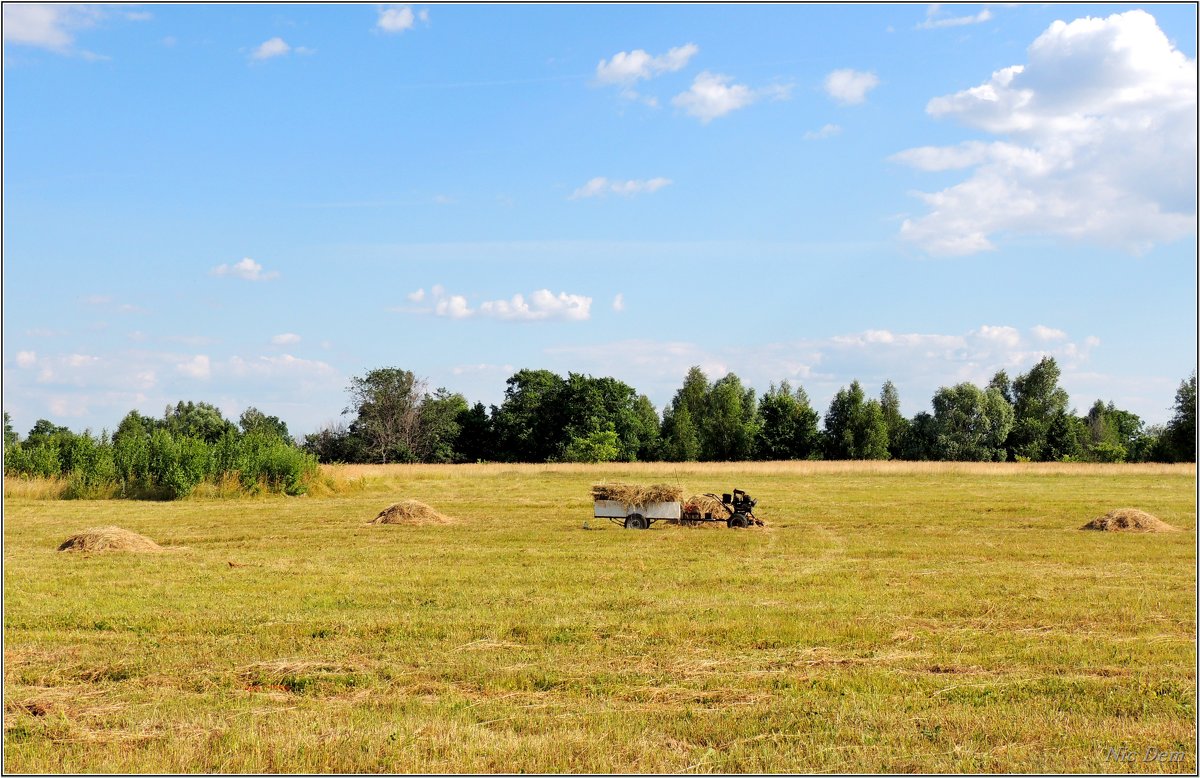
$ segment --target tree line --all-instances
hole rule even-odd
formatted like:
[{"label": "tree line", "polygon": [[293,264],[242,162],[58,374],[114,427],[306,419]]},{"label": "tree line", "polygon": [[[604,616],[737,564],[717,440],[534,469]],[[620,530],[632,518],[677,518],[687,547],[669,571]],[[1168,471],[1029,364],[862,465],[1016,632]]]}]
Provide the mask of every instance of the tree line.
[{"label": "tree line", "polygon": [[699,367],[692,367],[661,416],[647,397],[618,379],[569,373],[566,378],[547,370],[521,369],[507,380],[503,402],[488,407],[442,388],[432,392],[408,370],[381,368],[351,380],[348,424],[333,424],[305,437],[302,447],[323,462],[480,462],[730,461],[808,459],[867,460],[1158,462],[1195,461],[1196,373],[1182,382],[1175,396],[1174,415],[1168,424],[1148,426],[1135,414],[1097,400],[1083,416],[1072,411],[1067,392],[1059,385],[1060,369],[1052,357],[1043,358],[1027,372],[1011,378],[1001,369],[984,388],[969,382],[941,388],[932,396],[932,410],[907,418],[901,413],[898,391],[891,381],[884,382],[878,397],[868,397],[858,380],[836,392],[822,420],[802,386],[772,383],[761,397],[732,373],[712,382]]},{"label": "tree line", "polygon": [[761,397],[732,373],[712,382],[699,367],[691,368],[661,415],[646,396],[616,378],[523,369],[508,377],[503,402],[489,407],[441,387],[433,391],[410,371],[389,366],[351,379],[344,423],[331,424],[298,440],[281,420],[249,407],[235,424],[208,402],[178,402],[157,419],[130,410],[113,434],[76,433],[41,418],[22,440],[4,413],[4,465],[6,474],[69,479],[66,496],[118,496],[169,499],[185,496],[203,482],[232,485],[241,490],[301,494],[310,486],[319,462],[388,463],[688,461],[792,460],[797,459],[866,460],[1156,462],[1195,461],[1196,373],[1180,383],[1168,424],[1147,426],[1136,414],[1097,400],[1083,416],[1072,410],[1055,359],[1048,357],[1012,379],[1002,369],[983,387],[967,382],[939,389],[932,398],[932,411],[903,416],[896,386],[889,380],[870,398],[857,380],[837,391],[822,419],[802,386],[772,383]]}]

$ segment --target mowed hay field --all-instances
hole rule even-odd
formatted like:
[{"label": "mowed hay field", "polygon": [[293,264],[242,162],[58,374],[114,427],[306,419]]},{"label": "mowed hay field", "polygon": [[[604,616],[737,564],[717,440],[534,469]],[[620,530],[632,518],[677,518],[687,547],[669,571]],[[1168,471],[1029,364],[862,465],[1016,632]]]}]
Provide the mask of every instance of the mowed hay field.
[{"label": "mowed hay field", "polygon": [[[351,485],[328,497],[187,500],[175,503],[6,499],[4,513],[4,769],[8,772],[375,772],[799,772],[844,771],[1195,772],[1196,471],[1190,466],[976,465],[798,463],[729,465],[370,467],[331,469]],[[622,528],[591,518],[590,485],[603,480],[678,484],[689,494],[743,488],[757,498],[765,529]],[[151,553],[59,553],[56,547],[77,531],[113,525],[142,534],[167,549]],[[1086,521],[1123,506],[1146,510],[1181,531],[1146,533],[1080,531]],[[423,502],[456,521],[418,526],[367,524],[383,509],[406,498]]]}]

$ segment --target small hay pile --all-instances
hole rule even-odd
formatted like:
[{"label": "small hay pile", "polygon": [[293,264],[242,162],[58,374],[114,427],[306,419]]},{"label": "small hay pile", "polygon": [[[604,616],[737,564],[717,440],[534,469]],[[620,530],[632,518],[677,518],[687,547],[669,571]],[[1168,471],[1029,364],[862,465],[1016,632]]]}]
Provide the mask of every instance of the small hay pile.
[{"label": "small hay pile", "polygon": [[718,499],[708,495],[693,495],[683,502],[683,512],[698,513],[702,518],[707,514],[711,514],[712,518],[726,519],[731,515],[731,509]]},{"label": "small hay pile", "polygon": [[58,547],[58,551],[104,552],[111,551],[124,551],[144,553],[165,550],[149,538],[115,526],[90,529],[72,536],[65,541]]},{"label": "small hay pile", "polygon": [[650,502],[665,502],[682,501],[683,491],[680,487],[664,484],[658,484],[647,486],[615,482],[593,485],[592,492],[594,500],[611,500],[623,503],[627,505],[644,505]]},{"label": "small hay pile", "polygon": [[439,512],[427,505],[415,500],[404,500],[390,506],[382,511],[369,524],[395,524],[419,526],[424,525],[442,525],[455,523],[455,519]]},{"label": "small hay pile", "polygon": [[1171,526],[1152,515],[1141,510],[1129,508],[1115,509],[1093,519],[1080,528],[1086,530],[1143,532],[1167,532],[1178,531],[1176,527]]}]

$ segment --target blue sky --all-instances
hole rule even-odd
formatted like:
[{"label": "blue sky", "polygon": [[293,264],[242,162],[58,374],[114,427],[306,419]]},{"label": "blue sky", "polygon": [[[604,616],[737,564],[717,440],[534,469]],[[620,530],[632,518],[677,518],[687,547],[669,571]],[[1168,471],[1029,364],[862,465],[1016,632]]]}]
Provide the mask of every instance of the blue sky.
[{"label": "blue sky", "polygon": [[349,376],[396,365],[483,403],[499,403],[506,378],[522,366],[618,376],[664,406],[694,363],[716,378],[731,370],[760,390],[784,378],[804,386],[821,412],[837,389],[858,378],[870,394],[894,380],[907,415],[926,409],[937,387],[1025,371],[1045,353],[1056,357],[1077,410],[1102,397],[1158,423],[1166,420],[1176,387],[1196,366],[1196,22],[1194,6],[1074,5],[573,6],[395,5],[4,6],[3,403],[22,433],[42,416],[76,429],[113,427],[131,407],[153,414],[180,398],[215,402],[232,418],[252,404],[303,434],[339,417]]}]

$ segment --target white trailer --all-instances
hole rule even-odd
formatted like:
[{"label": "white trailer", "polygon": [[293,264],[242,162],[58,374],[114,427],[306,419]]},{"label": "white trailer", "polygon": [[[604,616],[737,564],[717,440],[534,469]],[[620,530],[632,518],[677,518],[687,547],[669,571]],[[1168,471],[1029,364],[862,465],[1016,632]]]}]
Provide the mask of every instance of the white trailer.
[{"label": "white trailer", "polygon": [[629,529],[647,529],[655,521],[663,520],[670,521],[679,521],[682,516],[682,507],[679,501],[661,502],[649,502],[642,504],[627,504],[620,501],[597,499],[594,503],[594,517],[599,518],[606,518]]}]

